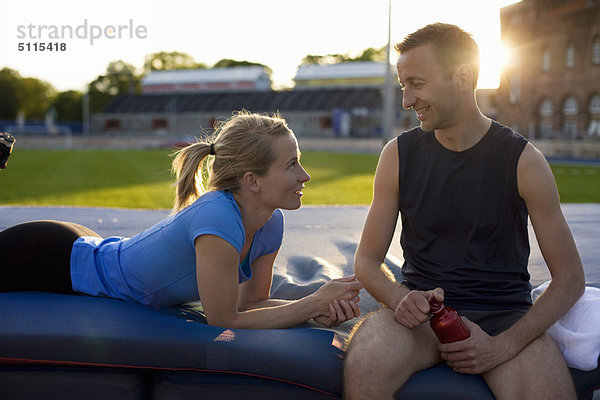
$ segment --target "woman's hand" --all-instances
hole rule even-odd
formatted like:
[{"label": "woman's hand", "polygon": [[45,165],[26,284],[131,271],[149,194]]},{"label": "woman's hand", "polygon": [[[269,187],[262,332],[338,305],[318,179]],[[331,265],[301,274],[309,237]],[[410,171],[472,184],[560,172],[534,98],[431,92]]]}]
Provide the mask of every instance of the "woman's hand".
[{"label": "woman's hand", "polygon": [[363,287],[353,274],[352,276],[335,279],[328,282],[311,295],[316,306],[319,314],[314,318],[316,322],[328,327],[337,326],[344,322],[360,315],[360,310],[358,306],[359,299],[359,290]]},{"label": "woman's hand", "polygon": [[357,303],[361,300],[357,297],[350,301],[340,300],[342,301],[334,300],[329,306],[329,315],[321,315],[314,318],[316,322],[327,327],[334,327],[339,325],[344,322],[360,316],[360,309]]}]

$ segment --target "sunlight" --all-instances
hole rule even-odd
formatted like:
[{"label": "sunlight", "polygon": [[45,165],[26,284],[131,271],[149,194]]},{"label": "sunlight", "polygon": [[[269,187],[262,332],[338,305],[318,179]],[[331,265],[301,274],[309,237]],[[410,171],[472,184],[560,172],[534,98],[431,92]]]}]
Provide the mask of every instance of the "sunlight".
[{"label": "sunlight", "polygon": [[[209,65],[224,58],[264,63],[273,69],[274,87],[290,87],[300,61],[309,54],[361,53],[365,48],[385,46],[387,35],[387,1],[367,2],[360,0],[346,0],[342,3],[313,0],[285,3],[268,0],[249,2],[238,0],[219,2],[193,2],[183,14],[178,7],[165,8],[160,0],[132,1],[107,0],[84,8],[72,7],[68,0],[56,0],[49,2],[40,0],[23,1],[9,0],[8,23],[0,26],[0,32],[10,40],[0,41],[0,50],[3,55],[2,65],[18,70],[23,75],[50,81],[58,90],[80,89],[104,72],[108,63],[115,60],[122,60],[140,68],[145,56],[154,52],[175,50],[191,55],[195,60]],[[423,0],[418,3],[407,3],[400,0],[390,0],[392,4],[392,20],[391,39],[395,43],[411,32],[435,21],[454,23],[473,34],[481,49],[482,61],[479,88],[498,87],[501,66],[504,60],[499,47],[500,33],[499,8],[514,3],[518,0]],[[17,38],[19,25],[28,26],[31,22],[41,26],[61,25],[78,27],[87,18],[89,25],[110,26],[131,21],[147,30],[147,39],[134,39],[96,40],[92,46],[84,39],[66,40],[68,52],[18,52],[17,42],[25,40]],[[232,29],[223,29],[222,18],[206,18],[198,25],[198,15],[211,16],[228,15],[227,23]],[[294,14],[294,18],[273,18],[265,9],[281,10],[281,16]],[[244,46],[236,45],[242,36]],[[230,13],[233,4],[237,13]],[[115,8],[119,10],[118,17],[114,13]]]},{"label": "sunlight", "polygon": [[498,43],[498,45],[494,46],[493,50],[485,52],[481,49],[481,67],[480,76],[478,84],[478,89],[490,89],[497,88],[500,83],[500,75],[505,68],[512,62],[511,51],[505,44]]},{"label": "sunlight", "polygon": [[515,61],[512,52],[511,48],[504,43],[501,43],[500,47],[500,51],[501,53],[499,57],[499,63],[501,71],[508,67]]}]

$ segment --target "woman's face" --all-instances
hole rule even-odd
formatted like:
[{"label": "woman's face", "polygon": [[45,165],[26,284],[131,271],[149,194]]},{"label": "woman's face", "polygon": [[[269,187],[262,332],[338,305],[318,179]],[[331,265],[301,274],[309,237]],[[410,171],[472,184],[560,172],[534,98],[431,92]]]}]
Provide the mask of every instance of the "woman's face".
[{"label": "woman's face", "polygon": [[264,176],[256,178],[260,188],[261,198],[265,204],[273,208],[292,209],[298,209],[301,205],[302,190],[306,182],[311,179],[300,163],[300,153],[298,149],[296,138],[292,133],[288,135],[280,136],[274,138],[272,144],[272,150],[276,156],[275,160]]}]

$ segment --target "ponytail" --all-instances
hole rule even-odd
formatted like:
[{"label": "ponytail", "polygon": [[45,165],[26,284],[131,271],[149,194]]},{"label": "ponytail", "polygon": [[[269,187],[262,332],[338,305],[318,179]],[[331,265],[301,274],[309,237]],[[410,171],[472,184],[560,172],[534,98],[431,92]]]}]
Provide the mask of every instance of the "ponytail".
[{"label": "ponytail", "polygon": [[206,190],[204,182],[208,171],[207,157],[211,152],[211,144],[204,142],[197,142],[186,147],[178,151],[172,165],[172,172],[176,177],[176,191],[174,208],[174,212],[178,212],[192,203],[203,194]]}]

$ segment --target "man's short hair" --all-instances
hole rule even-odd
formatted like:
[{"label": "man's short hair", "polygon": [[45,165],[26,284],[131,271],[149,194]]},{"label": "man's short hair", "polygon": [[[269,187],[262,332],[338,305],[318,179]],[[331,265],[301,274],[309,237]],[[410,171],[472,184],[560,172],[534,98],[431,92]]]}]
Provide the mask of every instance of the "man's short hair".
[{"label": "man's short hair", "polygon": [[395,45],[395,49],[401,54],[417,47],[430,44],[434,54],[438,62],[446,72],[449,79],[456,70],[456,68],[463,64],[469,64],[473,71],[473,89],[476,89],[479,73],[479,49],[477,44],[470,33],[466,32],[456,25],[441,23],[435,23],[426,26],[406,36],[403,41]]}]

